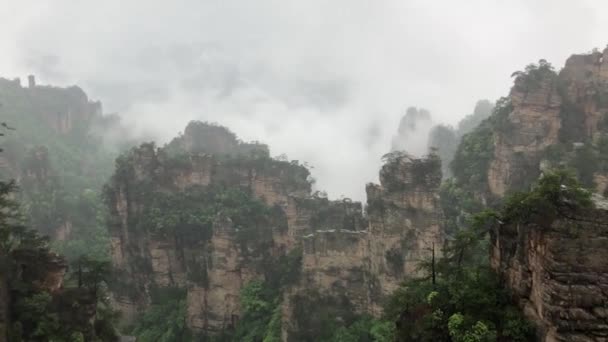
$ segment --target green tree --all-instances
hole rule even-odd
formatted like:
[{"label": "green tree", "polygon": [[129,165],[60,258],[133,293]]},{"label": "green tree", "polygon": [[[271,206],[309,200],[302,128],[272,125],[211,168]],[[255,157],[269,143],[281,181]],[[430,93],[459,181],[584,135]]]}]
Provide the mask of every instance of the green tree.
[{"label": "green tree", "polygon": [[75,272],[71,275],[76,280],[78,288],[86,288],[93,292],[96,297],[98,297],[100,288],[101,286],[105,285],[109,278],[111,273],[111,265],[109,261],[103,260],[97,260],[85,255],[77,259],[74,266]]},{"label": "green tree", "polygon": [[163,304],[154,304],[150,306],[138,321],[132,333],[138,338],[138,341],[147,342],[168,342],[179,341],[186,342],[190,341],[192,337],[186,323],[186,301],[183,299],[165,301]]},{"label": "green tree", "polygon": [[427,276],[409,281],[395,292],[386,309],[387,316],[398,322],[397,336],[400,341],[452,341],[456,342],[515,341],[530,341],[532,328],[519,311],[511,302],[510,297],[498,276],[490,266],[488,258],[489,253],[488,230],[498,224],[534,222],[538,220],[550,222],[561,215],[592,206],[591,193],[584,188],[571,173],[560,170],[546,173],[528,192],[514,193],[506,199],[500,211],[487,210],[471,216],[465,228],[458,230],[444,250],[443,256],[436,261],[430,260],[422,265]]}]

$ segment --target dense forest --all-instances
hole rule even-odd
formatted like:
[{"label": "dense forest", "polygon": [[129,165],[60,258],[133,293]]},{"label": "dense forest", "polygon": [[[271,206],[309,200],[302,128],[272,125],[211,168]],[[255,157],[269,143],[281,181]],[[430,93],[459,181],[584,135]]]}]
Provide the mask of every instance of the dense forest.
[{"label": "dense forest", "polygon": [[[214,123],[191,121],[181,134],[163,145],[125,138],[109,147],[104,141],[104,132],[124,129],[118,117],[104,114],[101,103],[91,101],[81,89],[35,85],[33,77],[25,88],[16,80],[0,79],[0,272],[0,341],[264,341],[386,342],[391,341],[600,341],[608,332],[605,326],[606,251],[601,245],[608,237],[605,195],[608,189],[608,49],[571,57],[560,72],[544,59],[513,74],[514,84],[509,94],[493,103],[483,99],[455,127],[441,124],[430,127],[430,113],[412,107],[402,120],[391,151],[383,157],[378,184],[366,184],[367,202],[363,204],[347,198],[332,200],[316,188],[308,164],[271,155],[271,146],[241,140],[227,128]],[[417,157],[401,145],[420,122],[428,127],[427,154]]]}]

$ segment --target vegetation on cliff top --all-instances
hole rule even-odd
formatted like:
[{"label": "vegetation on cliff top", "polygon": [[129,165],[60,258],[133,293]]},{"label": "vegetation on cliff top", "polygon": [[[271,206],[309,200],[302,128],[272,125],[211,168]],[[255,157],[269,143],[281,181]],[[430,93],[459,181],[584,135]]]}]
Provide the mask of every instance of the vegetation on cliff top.
[{"label": "vegetation on cliff top", "polygon": [[432,151],[427,155],[421,158],[416,158],[402,151],[393,151],[382,156],[383,165],[380,174],[380,180],[384,188],[389,192],[401,192],[406,191],[420,187],[426,187],[431,189],[440,185],[441,181],[441,159],[437,154]]},{"label": "vegetation on cliff top", "polygon": [[535,186],[528,192],[518,192],[513,194],[506,199],[503,207],[498,216],[502,222],[527,222],[534,218],[539,218],[552,220],[561,215],[565,215],[567,211],[573,212],[585,208],[593,207],[593,203],[591,199],[591,192],[583,188],[581,184],[572,173],[565,170],[560,170],[547,173],[541,177]]},{"label": "vegetation on cliff top", "polygon": [[538,89],[542,84],[548,80],[552,81],[557,78],[557,74],[551,64],[544,59],[540,59],[537,63],[528,64],[523,71],[516,71],[510,76],[515,77],[515,90],[526,93]]}]

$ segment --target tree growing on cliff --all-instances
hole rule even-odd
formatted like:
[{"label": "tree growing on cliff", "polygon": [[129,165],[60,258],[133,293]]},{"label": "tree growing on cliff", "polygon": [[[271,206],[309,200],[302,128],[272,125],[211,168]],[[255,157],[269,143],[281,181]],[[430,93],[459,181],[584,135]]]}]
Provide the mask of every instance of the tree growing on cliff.
[{"label": "tree growing on cliff", "polygon": [[[86,335],[90,341],[116,341],[118,337],[110,319],[97,305],[95,297],[91,303],[98,309],[94,325],[85,314],[83,321],[75,322],[71,319],[84,312],[79,310],[82,299],[85,304],[90,304],[87,298],[82,298],[69,291],[67,287],[51,293],[41,282],[28,280],[33,277],[46,277],[48,270],[44,267],[49,262],[61,268],[64,264],[63,258],[50,251],[47,238],[25,225],[20,206],[15,199],[16,185],[14,181],[0,180],[0,318],[0,341],[38,341],[84,341]],[[63,306],[66,302],[71,305]]]},{"label": "tree growing on cliff", "polygon": [[537,89],[541,85],[541,81],[545,79],[554,79],[557,75],[552,65],[544,59],[540,59],[538,63],[534,64],[534,63],[527,65],[523,71],[514,71],[511,76],[515,78],[515,88],[520,91],[525,92],[531,91]]}]

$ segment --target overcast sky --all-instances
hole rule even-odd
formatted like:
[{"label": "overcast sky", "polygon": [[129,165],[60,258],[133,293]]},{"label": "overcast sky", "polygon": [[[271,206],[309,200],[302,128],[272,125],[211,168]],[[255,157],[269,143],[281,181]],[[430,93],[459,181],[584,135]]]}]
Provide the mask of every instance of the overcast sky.
[{"label": "overcast sky", "polygon": [[227,125],[244,140],[260,140],[269,144],[274,155],[285,153],[291,158],[312,163],[318,187],[328,191],[333,199],[342,195],[364,200],[364,183],[376,180],[381,155],[388,151],[401,116],[409,105],[428,108],[436,122],[456,123],[461,117],[471,112],[477,99],[494,99],[507,94],[511,84],[510,73],[543,57],[560,68],[569,54],[586,52],[608,44],[608,0],[573,1],[495,0],[439,1],[373,0],[265,0],[129,1],[5,0],[0,10],[0,76],[10,78],[34,73],[41,84],[79,85],[93,98],[103,101],[105,113],[118,112],[131,127],[134,135],[153,135],[162,143],[179,133],[190,119],[200,119]]}]

